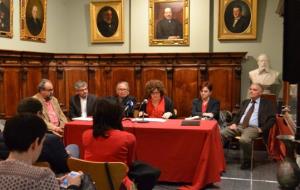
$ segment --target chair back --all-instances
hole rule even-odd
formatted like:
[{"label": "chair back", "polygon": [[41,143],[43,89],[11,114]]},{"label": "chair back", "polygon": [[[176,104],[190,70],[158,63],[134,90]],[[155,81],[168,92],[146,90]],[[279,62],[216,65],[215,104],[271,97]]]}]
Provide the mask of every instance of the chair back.
[{"label": "chair back", "polygon": [[108,164],[109,172],[111,176],[111,180],[113,185],[113,189],[111,187],[110,181],[105,168],[105,162],[96,162],[73,158],[69,158],[67,162],[68,162],[68,166],[71,171],[81,171],[84,173],[89,175],[95,183],[96,188],[100,190],[104,189],[104,190],[119,190],[122,182],[125,177],[127,174],[127,169],[128,171],[127,165],[121,162],[107,162]]},{"label": "chair back", "polygon": [[48,162],[44,161],[45,162],[37,162],[33,163],[33,166],[41,167],[45,167],[50,168],[50,164]]}]

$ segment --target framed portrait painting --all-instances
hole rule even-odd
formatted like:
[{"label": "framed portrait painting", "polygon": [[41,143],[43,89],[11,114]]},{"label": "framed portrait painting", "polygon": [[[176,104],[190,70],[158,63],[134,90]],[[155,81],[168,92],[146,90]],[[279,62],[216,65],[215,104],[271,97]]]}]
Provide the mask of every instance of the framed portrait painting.
[{"label": "framed portrait painting", "polygon": [[28,40],[32,41],[45,42],[46,40],[46,12],[47,0],[20,0],[21,12],[20,10],[21,39],[24,40]]},{"label": "framed portrait painting", "polygon": [[149,44],[153,46],[166,45],[189,45],[189,0],[149,0],[149,18],[150,16],[149,23]]},{"label": "framed portrait painting", "polygon": [[5,37],[12,38],[13,34],[13,0],[1,0],[0,3],[0,35],[1,37]]},{"label": "framed portrait painting", "polygon": [[90,15],[91,37],[91,42],[94,43],[122,43],[123,41],[123,37],[124,33],[123,28],[123,0],[108,0],[110,1],[92,2],[90,4]]},{"label": "framed portrait painting", "polygon": [[257,0],[219,0],[219,17],[218,40],[251,40],[256,39],[257,27]]}]

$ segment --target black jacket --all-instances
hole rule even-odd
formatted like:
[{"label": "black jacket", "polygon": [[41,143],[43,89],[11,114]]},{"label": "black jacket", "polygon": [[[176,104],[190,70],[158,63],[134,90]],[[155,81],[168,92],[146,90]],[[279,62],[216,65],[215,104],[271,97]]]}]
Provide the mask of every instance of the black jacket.
[{"label": "black jacket", "polygon": [[[206,113],[213,113],[215,119],[218,120],[219,118],[220,104],[218,100],[211,98],[210,98],[208,102]],[[192,116],[198,116],[202,114],[202,100],[197,98],[196,97],[193,101],[192,110]]]},{"label": "black jacket", "polygon": [[[168,97],[167,96],[163,96],[165,103],[165,113],[167,112],[171,112],[172,114],[171,118],[174,118],[175,117],[174,108],[172,100]],[[144,111],[143,112],[147,113],[146,109],[146,105],[148,104],[143,104],[140,110],[140,111]]]},{"label": "black jacket", "polygon": [[[273,126],[276,121],[276,112],[272,102],[269,100],[261,98],[260,101],[258,113],[258,127],[261,128],[261,129],[263,133],[263,138],[266,144],[267,142],[270,128]],[[247,107],[251,100],[252,99],[247,99],[242,102],[241,107],[239,111],[236,115],[233,120],[233,124],[234,123],[238,125]]]},{"label": "black jacket", "polygon": [[[80,99],[79,95],[75,95],[70,98],[69,109],[69,116],[70,118],[79,117],[81,116],[81,108]],[[96,101],[97,97],[95,95],[89,94],[88,93],[87,100],[87,116],[92,116],[94,112],[94,108]]]}]

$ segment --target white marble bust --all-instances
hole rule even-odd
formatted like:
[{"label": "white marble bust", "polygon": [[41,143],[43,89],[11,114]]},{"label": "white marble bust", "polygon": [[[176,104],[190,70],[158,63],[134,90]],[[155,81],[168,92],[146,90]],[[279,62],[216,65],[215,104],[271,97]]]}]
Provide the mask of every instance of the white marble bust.
[{"label": "white marble bust", "polygon": [[270,65],[270,62],[268,56],[265,54],[260,54],[257,58],[257,60],[258,68],[249,72],[249,77],[252,83],[258,83],[262,84],[265,88],[266,92],[265,90],[264,93],[269,93],[268,89],[271,85],[278,84],[279,82],[278,75],[279,77],[279,72],[271,69],[269,63]]}]

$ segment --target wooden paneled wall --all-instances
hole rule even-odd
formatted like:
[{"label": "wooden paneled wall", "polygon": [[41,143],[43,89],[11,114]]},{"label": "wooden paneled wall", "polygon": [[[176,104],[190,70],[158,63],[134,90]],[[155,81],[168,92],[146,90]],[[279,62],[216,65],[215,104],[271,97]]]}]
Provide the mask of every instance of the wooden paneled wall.
[{"label": "wooden paneled wall", "polygon": [[107,96],[114,95],[117,82],[125,80],[129,82],[131,95],[135,95],[140,102],[144,97],[144,87],[146,82],[151,79],[159,79],[163,82],[167,90],[167,95],[172,98],[180,116],[187,116],[191,115],[192,100],[199,95],[199,87],[203,81],[210,80],[213,84],[213,97],[221,101],[221,109],[233,110],[236,105],[239,105],[240,101],[241,71],[241,62],[246,53],[242,52],[210,53],[166,53],[160,54],[156,53],[132,54],[63,54],[43,53],[21,52],[0,50],[0,118],[8,118],[15,114],[17,104],[20,99],[34,95],[37,91],[36,86],[42,78],[48,78],[53,82],[55,90],[55,95],[59,100],[63,109],[68,110],[70,96],[74,94],[73,84],[79,79],[88,81],[89,87],[89,92],[101,96]]}]

